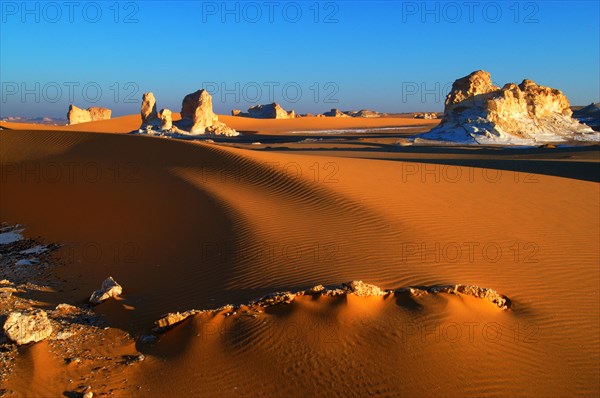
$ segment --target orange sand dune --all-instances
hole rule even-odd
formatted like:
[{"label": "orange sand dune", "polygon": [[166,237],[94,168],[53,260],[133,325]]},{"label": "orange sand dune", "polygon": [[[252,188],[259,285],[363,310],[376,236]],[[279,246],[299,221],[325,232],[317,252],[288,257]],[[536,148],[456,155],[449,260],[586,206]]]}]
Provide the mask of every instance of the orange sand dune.
[{"label": "orange sand dune", "polygon": [[[233,116],[219,115],[219,120],[238,131],[253,132],[278,132],[312,130],[329,129],[366,128],[386,127],[427,126],[431,128],[438,124],[440,120],[428,120],[396,117],[392,118],[352,118],[306,117],[291,119],[257,119]],[[117,117],[110,119],[65,126],[54,126],[7,122],[0,122],[0,127],[17,130],[81,131],[86,132],[127,133],[138,129],[141,123],[141,118],[139,114]],[[180,113],[173,113],[173,121],[180,120]]]},{"label": "orange sand dune", "polygon": [[106,120],[101,120],[73,125],[59,126],[27,123],[5,122],[6,121],[0,122],[0,127],[15,130],[33,130],[62,131],[104,132],[109,133],[127,133],[139,128],[141,121],[141,117],[138,113],[134,115],[131,115],[116,117]]},{"label": "orange sand dune", "polygon": [[[27,234],[63,244],[58,257],[65,263],[55,271],[73,287],[46,298],[50,303],[83,302],[108,274],[125,286],[122,300],[101,304],[95,310],[106,315],[108,324],[137,336],[150,330],[154,321],[167,312],[245,303],[273,291],[300,290],[318,284],[329,285],[359,279],[385,288],[462,283],[494,288],[514,301],[514,308],[505,312],[482,300],[461,296],[431,295],[408,301],[376,297],[304,298],[251,315],[197,315],[161,335],[157,344],[137,346],[148,358],[127,375],[132,386],[122,396],[306,396],[400,396],[459,395],[470,396],[547,396],[598,395],[599,391],[600,335],[598,299],[600,234],[600,192],[595,182],[543,175],[529,179],[522,173],[456,166],[451,177],[433,165],[366,158],[329,157],[313,151],[301,154],[255,151],[210,144],[132,135],[9,130],[0,132],[2,195],[0,221],[27,224]],[[8,387],[24,395],[35,395],[18,377],[44,381],[56,396],[64,391],[66,380],[34,377],[23,371],[6,382]],[[256,120],[223,116],[222,121],[237,129],[261,131],[286,126],[288,121]],[[106,131],[116,132],[135,121],[133,116],[106,121]],[[394,119],[328,119],[331,124],[389,122]],[[50,361],[46,353],[18,366],[38,372],[35,361]],[[102,376],[92,380],[95,391],[105,391]],[[428,173],[413,174],[415,164]],[[308,118],[304,128],[321,122]]]}]

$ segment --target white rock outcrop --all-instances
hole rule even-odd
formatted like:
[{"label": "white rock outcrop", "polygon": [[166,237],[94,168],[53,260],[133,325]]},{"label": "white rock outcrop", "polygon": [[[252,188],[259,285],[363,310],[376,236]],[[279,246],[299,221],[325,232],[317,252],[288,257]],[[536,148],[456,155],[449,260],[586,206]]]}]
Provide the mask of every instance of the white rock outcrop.
[{"label": "white rock outcrop", "polygon": [[89,122],[99,120],[103,120],[110,119],[112,111],[107,108],[95,107],[91,107],[87,109],[82,109],[72,104],[71,104],[68,111],[67,116],[69,126],[70,125],[81,123]]},{"label": "white rock outcrop", "polygon": [[[202,89],[185,96],[182,102],[182,108],[181,113],[182,121],[180,130],[187,131],[191,134],[203,134],[212,135],[235,136],[239,135],[239,133],[218,120],[218,116],[213,111],[212,102],[212,98],[206,90]],[[189,126],[189,130],[185,128]]]},{"label": "white rock outcrop", "polygon": [[[242,113],[237,110],[233,110],[231,115],[238,116],[243,116],[252,118],[265,119],[288,119],[295,118],[296,114],[294,110],[287,111],[277,103],[275,101],[274,103],[262,105],[256,105],[249,108],[247,113]],[[236,111],[235,115],[234,111]]]},{"label": "white rock outcrop", "polygon": [[520,84],[509,83],[500,88],[493,84],[489,73],[479,70],[455,81],[450,92],[446,98],[444,114],[441,123],[429,132],[419,135],[418,138],[468,144],[506,144],[529,145],[567,141],[600,141],[600,135],[587,126],[573,119],[568,99],[560,90],[538,85],[531,80],[525,80]]},{"label": "white rock outcrop", "polygon": [[141,110],[142,124],[137,132],[174,137],[180,137],[185,135],[234,136],[238,136],[239,133],[218,120],[218,116],[213,112],[212,103],[212,98],[206,90],[199,90],[185,96],[182,102],[181,120],[173,121],[173,112],[169,109],[161,109],[160,112],[156,112],[157,107],[156,103],[156,99],[151,92],[145,93],[143,97]]},{"label": "white rock outcrop", "polygon": [[167,130],[171,130],[173,125],[172,124],[172,114],[171,110],[167,109],[163,109],[159,112],[158,116],[161,122],[161,129],[166,131]]},{"label": "white rock outcrop", "polygon": [[143,93],[141,109],[142,127],[143,128],[150,125],[155,126],[159,125],[159,119],[157,111],[156,98],[152,92]]},{"label": "white rock outcrop", "polygon": [[331,117],[351,117],[351,116],[338,109],[334,108],[333,107],[330,111],[326,112],[323,113],[324,116]]},{"label": "white rock outcrop", "polygon": [[418,113],[414,115],[414,118],[421,119],[436,119],[438,118],[436,114],[434,113],[430,113],[424,112],[426,113]]},{"label": "white rock outcrop", "polygon": [[372,118],[377,117],[381,117],[382,115],[381,113],[374,111],[366,109],[362,109],[358,111],[350,111],[344,112],[348,115],[352,117]]}]

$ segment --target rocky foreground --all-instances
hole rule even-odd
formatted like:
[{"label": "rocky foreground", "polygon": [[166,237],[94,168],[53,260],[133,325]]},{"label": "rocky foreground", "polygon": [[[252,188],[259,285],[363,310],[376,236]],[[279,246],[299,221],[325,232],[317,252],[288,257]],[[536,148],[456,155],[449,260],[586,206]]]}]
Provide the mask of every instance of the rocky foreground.
[{"label": "rocky foreground", "polygon": [[[18,350],[18,346],[25,346],[44,341],[50,351],[63,360],[66,365],[73,368],[73,373],[79,377],[65,381],[65,396],[91,398],[96,393],[112,394],[130,387],[125,384],[121,386],[90,386],[97,375],[120,371],[125,366],[131,365],[144,359],[143,355],[134,350],[118,357],[107,357],[99,351],[89,348],[116,341],[129,342],[133,345],[134,339],[126,333],[106,326],[103,318],[93,311],[92,300],[102,296],[102,291],[94,292],[88,304],[76,303],[76,305],[62,303],[47,309],[47,303],[41,302],[35,298],[66,288],[65,281],[54,276],[52,269],[60,266],[52,256],[58,245],[43,245],[36,239],[25,239],[21,234],[23,227],[3,224],[0,229],[0,396],[12,396],[13,391],[4,387],[4,383],[15,370],[14,365],[19,355],[25,355],[26,351]],[[104,298],[113,297],[114,290],[108,290]]]},{"label": "rocky foreground", "polygon": [[[406,288],[394,290],[384,289],[359,281],[353,281],[329,288],[321,285],[299,292],[282,292],[270,294],[248,304],[236,305],[227,305],[217,309],[205,310],[192,310],[167,314],[156,321],[153,330],[138,336],[130,336],[126,332],[106,326],[103,317],[94,312],[94,306],[108,300],[118,299],[123,292],[122,287],[110,276],[87,300],[76,303],[62,303],[52,308],[33,298],[41,292],[50,294],[55,291],[68,288],[65,281],[55,277],[52,270],[60,265],[52,255],[58,245],[44,245],[33,239],[25,239],[21,234],[25,227],[3,225],[0,229],[0,362],[2,366],[0,382],[6,380],[14,370],[15,360],[25,352],[16,348],[44,341],[48,345],[48,349],[70,366],[78,379],[65,380],[65,394],[90,398],[96,393],[109,394],[133,388],[125,381],[122,386],[92,385],[98,373],[111,374],[122,372],[123,367],[133,365],[144,360],[145,356],[136,350],[147,344],[155,344],[168,329],[192,316],[208,312],[225,316],[245,316],[260,317],[267,307],[292,303],[299,296],[325,296],[332,297],[352,295],[360,297],[380,296],[384,298],[392,296],[414,298],[430,294],[459,294],[481,298],[504,310],[511,308],[511,300],[493,290],[475,286],[457,285]],[[113,341],[118,340],[131,347],[128,352],[107,356],[89,347],[101,346],[105,340]],[[0,397],[12,391],[0,389]]]},{"label": "rocky foreground", "polygon": [[440,124],[429,132],[418,136],[419,139],[443,141],[465,144],[506,144],[529,145],[574,141],[600,141],[600,134],[573,118],[568,99],[560,90],[538,85],[533,80],[524,80],[519,84],[509,83],[500,88],[494,85],[488,72],[479,70],[455,81],[450,92],[446,97],[444,115]]}]

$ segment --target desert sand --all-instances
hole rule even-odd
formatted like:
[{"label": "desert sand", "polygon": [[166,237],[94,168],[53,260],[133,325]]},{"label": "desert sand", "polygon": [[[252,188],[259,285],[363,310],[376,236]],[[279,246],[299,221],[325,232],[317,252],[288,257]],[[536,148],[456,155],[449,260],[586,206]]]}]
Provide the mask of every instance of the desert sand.
[{"label": "desert sand", "polygon": [[[0,135],[2,186],[0,221],[22,225],[25,238],[61,245],[49,258],[55,265],[49,271],[60,287],[46,292],[25,289],[14,296],[32,300],[31,306],[49,310],[64,302],[86,309],[88,297],[109,274],[123,286],[123,294],[88,310],[103,318],[103,326],[64,340],[49,340],[20,347],[1,389],[8,396],[58,396],[90,386],[95,395],[155,397],[164,396],[433,396],[545,396],[598,395],[599,391],[600,336],[598,298],[600,224],[597,146],[518,150],[495,148],[406,148],[393,144],[405,134],[431,129],[438,121],[401,118],[354,119],[312,118],[265,120],[219,115],[219,119],[248,137],[234,142],[191,141],[126,134],[140,126],[139,114],[65,127],[2,123]],[[486,300],[461,294],[298,296],[290,303],[264,307],[246,304],[273,292],[306,290],[316,285],[335,286],[355,279],[387,289],[462,284],[491,288],[511,299],[512,307],[504,310]],[[153,343],[144,341],[163,314],[194,309],[205,310],[161,332]],[[385,127],[409,127],[379,134],[299,135],[293,131]]]},{"label": "desert sand", "polygon": [[[437,124],[438,120],[413,119],[412,116],[400,117],[364,118],[337,118],[305,117],[281,120],[277,119],[256,119],[237,116],[219,115],[219,120],[239,131],[252,133],[261,132],[282,132],[314,130],[391,127],[425,126],[429,129]],[[51,126],[47,125],[7,122],[0,122],[0,127],[11,129],[66,131],[100,132],[109,133],[128,133],[135,130],[140,126],[141,120],[140,115],[127,115],[110,119],[64,126]],[[173,121],[180,120],[180,113],[173,113]]]}]

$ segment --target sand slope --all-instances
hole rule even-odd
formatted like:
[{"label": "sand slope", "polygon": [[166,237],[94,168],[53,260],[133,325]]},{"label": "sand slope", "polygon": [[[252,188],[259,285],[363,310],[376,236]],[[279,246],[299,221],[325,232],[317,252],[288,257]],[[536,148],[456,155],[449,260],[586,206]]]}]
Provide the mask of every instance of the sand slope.
[{"label": "sand slope", "polygon": [[[486,302],[463,296],[433,295],[411,300],[357,297],[302,299],[255,316],[196,315],[164,334],[156,345],[138,347],[149,356],[132,376],[141,388],[123,395],[257,396],[322,394],[328,396],[464,395],[469,396],[593,395],[599,393],[600,330],[598,320],[600,190],[597,183],[538,174],[533,182],[520,173],[498,171],[457,166],[460,176],[441,176],[441,169],[429,168],[429,177],[412,173],[405,162],[256,151],[150,137],[52,131],[0,131],[2,186],[0,220],[28,225],[26,233],[64,244],[59,254],[65,265],[57,270],[74,288],[47,298],[49,302],[81,302],[110,274],[125,287],[123,300],[98,306],[111,325],[136,335],[149,330],[154,320],[167,312],[247,302],[273,291],[304,289],[316,284],[334,284],[359,279],[384,287],[464,283],[494,288],[514,300],[515,310],[502,311]],[[16,378],[7,385],[27,395]]]}]

